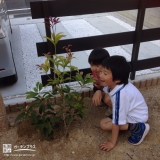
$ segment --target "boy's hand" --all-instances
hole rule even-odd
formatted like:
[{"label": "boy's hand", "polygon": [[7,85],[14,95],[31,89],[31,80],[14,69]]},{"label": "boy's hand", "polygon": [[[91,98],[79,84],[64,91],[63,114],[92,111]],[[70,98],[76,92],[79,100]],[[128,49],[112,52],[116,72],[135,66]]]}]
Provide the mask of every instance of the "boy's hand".
[{"label": "boy's hand", "polygon": [[112,123],[112,136],[110,141],[106,141],[100,145],[101,150],[108,151],[109,151],[113,148],[115,148],[113,147],[117,144],[116,143],[118,137],[119,129],[120,126]]},{"label": "boy's hand", "polygon": [[101,101],[103,95],[101,90],[97,90],[93,96],[92,99],[93,104],[96,106],[100,105]]},{"label": "boy's hand", "polygon": [[110,141],[106,141],[100,145],[101,150],[108,151],[110,151],[113,147],[114,149],[115,144],[114,144]]}]

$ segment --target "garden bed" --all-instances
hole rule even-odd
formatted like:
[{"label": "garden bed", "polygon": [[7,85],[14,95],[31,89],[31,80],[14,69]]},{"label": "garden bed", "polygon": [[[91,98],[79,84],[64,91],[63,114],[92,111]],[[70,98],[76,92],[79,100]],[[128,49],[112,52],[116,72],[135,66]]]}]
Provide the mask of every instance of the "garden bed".
[{"label": "garden bed", "polygon": [[[41,134],[35,131],[26,121],[22,121],[14,124],[14,119],[18,113],[16,112],[9,113],[8,116],[11,125],[10,129],[6,132],[1,132],[0,135],[1,138],[0,141],[1,144],[12,144],[12,153],[8,153],[9,157],[3,153],[3,147],[0,153],[0,159],[9,159],[13,160],[18,159],[28,160],[26,159],[43,160],[103,160],[107,159],[112,160],[116,159],[123,160],[132,160],[130,159],[139,160],[149,160],[151,159],[158,160],[160,156],[160,128],[160,92],[160,85],[141,88],[139,88],[144,97],[148,105],[149,109],[149,123],[151,128],[143,143],[141,145],[137,146],[130,145],[127,141],[129,134],[127,131],[120,132],[120,133],[116,147],[109,152],[101,151],[99,146],[102,142],[108,138],[110,138],[111,134],[101,130],[99,127],[99,121],[106,116],[105,115],[106,109],[108,114],[112,112],[104,106],[100,107],[94,107],[91,100],[86,101],[88,108],[86,115],[88,116],[82,120],[75,120],[71,126],[68,138],[64,138],[64,131],[62,130],[59,132],[55,133],[53,140],[47,140],[43,138]],[[14,151],[14,146],[20,147],[21,144],[23,147],[27,147],[27,145],[34,146],[34,151]],[[22,156],[24,157],[17,157]]]}]

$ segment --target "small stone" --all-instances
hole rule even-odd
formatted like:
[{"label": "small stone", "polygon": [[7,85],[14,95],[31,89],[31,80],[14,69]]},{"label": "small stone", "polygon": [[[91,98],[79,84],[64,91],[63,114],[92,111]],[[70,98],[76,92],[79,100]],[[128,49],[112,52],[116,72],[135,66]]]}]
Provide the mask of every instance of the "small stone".
[{"label": "small stone", "polygon": [[72,150],[72,154],[75,154],[74,150],[73,152]]},{"label": "small stone", "polygon": [[15,125],[15,123],[14,122],[10,122],[10,127],[14,127]]}]

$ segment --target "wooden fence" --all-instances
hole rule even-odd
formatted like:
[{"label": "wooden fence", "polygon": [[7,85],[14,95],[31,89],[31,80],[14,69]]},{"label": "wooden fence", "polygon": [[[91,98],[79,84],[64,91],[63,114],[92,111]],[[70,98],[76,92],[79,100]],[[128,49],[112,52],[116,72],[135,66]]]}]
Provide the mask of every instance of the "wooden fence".
[{"label": "wooden fence", "polygon": [[[52,1],[46,1],[30,2],[31,8],[32,19],[45,18],[50,16],[55,17],[68,16],[99,13],[120,11],[138,9],[138,11],[135,31],[131,31],[119,33],[109,34],[94,36],[78,38],[69,39],[60,41],[57,46],[57,53],[63,53],[62,47],[72,43],[72,52],[78,51],[89,50],[100,46],[103,47],[119,46],[120,45],[133,44],[133,46],[130,64],[131,64],[131,72],[130,79],[133,80],[135,79],[135,72],[140,70],[152,68],[160,66],[160,56],[148,59],[138,60],[139,49],[140,47],[140,43],[143,42],[155,40],[160,40],[160,28],[148,29],[143,30],[143,25],[145,13],[146,8],[160,7],[160,0],[118,0],[120,1],[114,0],[56,0]],[[43,53],[51,52],[53,55],[54,51],[54,46],[48,41],[46,42],[41,42],[36,44],[37,48],[38,56],[44,56]],[[47,82],[47,78],[48,79],[47,75],[42,75],[42,82],[44,86]],[[49,28],[45,26],[46,30],[46,36],[50,37],[51,36]],[[85,74],[91,72],[89,68],[81,69]],[[50,22],[45,20],[43,21]],[[52,72],[50,76],[52,76]]]}]

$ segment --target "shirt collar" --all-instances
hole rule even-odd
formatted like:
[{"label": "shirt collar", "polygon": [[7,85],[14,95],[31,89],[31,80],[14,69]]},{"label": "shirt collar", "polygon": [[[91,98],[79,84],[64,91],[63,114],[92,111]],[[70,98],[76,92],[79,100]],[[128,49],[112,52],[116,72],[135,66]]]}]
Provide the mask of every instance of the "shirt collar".
[{"label": "shirt collar", "polygon": [[124,84],[119,84],[121,85],[116,85],[113,90],[112,89],[109,93],[111,97],[112,96],[118,92],[122,87],[123,89]]}]

